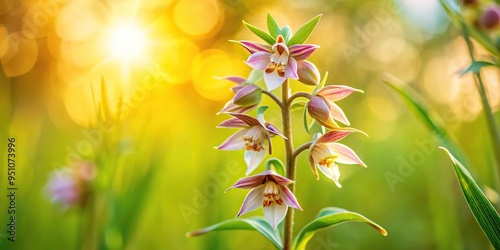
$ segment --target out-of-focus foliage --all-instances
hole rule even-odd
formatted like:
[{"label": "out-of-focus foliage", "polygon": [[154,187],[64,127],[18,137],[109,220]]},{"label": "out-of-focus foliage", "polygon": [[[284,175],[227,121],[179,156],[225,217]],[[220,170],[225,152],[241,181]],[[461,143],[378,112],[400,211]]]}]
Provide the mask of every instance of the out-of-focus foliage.
[{"label": "out-of-focus foliage", "polygon": [[[265,30],[267,13],[271,13],[280,25],[288,24],[293,31],[319,13],[323,16],[307,42],[322,45],[311,57],[320,71],[331,73],[326,84],[346,84],[365,91],[365,95],[354,95],[348,100],[338,103],[357,127],[371,136],[345,138],[367,165],[367,169],[343,167],[341,178],[343,188],[334,188],[328,178],[314,179],[305,155],[298,157],[297,178],[302,186],[295,193],[304,211],[296,213],[295,232],[312,220],[321,207],[341,207],[360,213],[384,226],[391,234],[386,238],[374,233],[371,228],[353,223],[318,232],[307,245],[311,249],[486,249],[489,243],[469,211],[448,161],[437,149],[438,143],[379,79],[382,72],[393,74],[417,89],[442,116],[444,125],[463,147],[472,166],[487,166],[493,162],[480,101],[471,76],[458,73],[470,64],[465,44],[456,29],[451,27],[439,2],[428,0],[319,1],[203,0],[135,1],[59,0],[29,1],[4,0],[0,7],[0,142],[0,163],[6,161],[7,137],[16,137],[18,154],[17,171],[17,243],[9,244],[4,230],[0,231],[0,248],[33,249],[76,249],[80,241],[81,212],[76,209],[64,210],[50,201],[46,185],[52,171],[67,166],[79,158],[90,160],[95,158],[94,148],[105,147],[97,136],[100,130],[106,138],[117,136],[113,152],[119,152],[110,165],[116,170],[108,197],[121,197],[115,209],[106,208],[102,211],[138,211],[132,217],[102,214],[117,221],[102,221],[107,226],[100,236],[104,245],[110,249],[272,249],[273,245],[252,231],[220,232],[197,238],[186,238],[184,233],[235,217],[246,192],[223,192],[243,175],[246,169],[242,154],[219,151],[213,149],[234,131],[216,130],[215,126],[229,117],[215,114],[233,94],[231,83],[212,77],[235,74],[245,77],[251,72],[243,61],[248,52],[228,40],[252,40],[256,37],[243,26],[242,19]],[[98,127],[96,109],[102,77],[106,78],[108,98],[113,115],[120,109],[120,124],[107,132]],[[500,99],[498,70],[487,66],[482,71],[493,109],[498,110]],[[494,178],[489,168],[478,167],[477,173],[486,185],[493,186]],[[4,196],[0,200],[0,225],[8,224],[7,201]],[[308,141],[311,135],[305,132],[293,136],[297,143]],[[0,190],[6,190],[6,171],[0,171]],[[294,127],[302,126],[301,113],[296,111],[293,116]],[[134,42],[128,47],[113,43],[117,37]],[[265,118],[274,124],[281,123],[269,109]],[[293,90],[310,90],[315,87],[295,84]],[[282,148],[282,140],[274,137],[275,149]],[[261,104],[270,106],[274,103],[264,96]],[[282,158],[284,152],[276,150],[271,157]],[[148,188],[143,187],[138,180],[147,180]],[[479,55],[488,54],[477,45]]]}]

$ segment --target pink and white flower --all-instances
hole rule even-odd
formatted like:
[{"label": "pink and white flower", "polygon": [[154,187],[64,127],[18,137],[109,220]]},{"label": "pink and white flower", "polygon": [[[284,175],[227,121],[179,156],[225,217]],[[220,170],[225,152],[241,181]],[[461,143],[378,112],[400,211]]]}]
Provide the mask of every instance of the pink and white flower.
[{"label": "pink and white flower", "polygon": [[349,126],[350,124],[344,112],[335,102],[343,99],[349,95],[354,92],[358,92],[363,93],[363,91],[348,86],[338,85],[331,85],[325,87],[321,89],[315,94],[311,98],[308,104],[308,111],[311,116],[319,123],[323,126],[329,129],[335,129],[340,127],[335,120],[342,122],[344,124]]},{"label": "pink and white flower", "polygon": [[[305,59],[309,57],[319,46],[307,44],[298,44],[288,47],[282,35],[278,35],[276,42],[273,46],[247,41],[239,41],[240,44],[251,53],[246,63],[251,67],[258,70],[264,70],[264,80],[268,89],[273,90],[279,87],[287,78],[294,79],[299,79],[299,75],[307,76],[316,73],[298,72],[298,69],[308,71],[306,70],[317,69],[309,65],[301,66]],[[311,64],[310,62],[306,62],[306,64]]]},{"label": "pink and white flower", "polygon": [[87,162],[82,162],[71,168],[69,167],[60,170],[54,171],[51,175],[47,188],[53,202],[61,203],[65,207],[69,207],[75,205],[84,204],[88,191],[88,185],[95,175],[95,167],[93,163]]},{"label": "pink and white flower", "polygon": [[218,125],[218,127],[231,128],[243,128],[232,135],[217,148],[224,150],[237,150],[244,149],[246,150],[244,158],[248,168],[246,173],[247,175],[254,171],[263,160],[266,155],[265,146],[266,139],[268,142],[269,154],[272,154],[272,148],[270,139],[272,135],[277,135],[284,137],[275,126],[269,123],[265,122],[262,115],[259,115],[257,119],[253,117],[244,114],[230,113],[234,118],[225,121]]},{"label": "pink and white flower", "polygon": [[234,185],[230,187],[227,191],[233,188],[251,189],[245,198],[243,203],[237,215],[238,217],[246,213],[253,211],[262,206],[264,211],[264,215],[266,219],[275,230],[278,225],[284,218],[287,212],[288,207],[292,207],[296,209],[302,210],[295,196],[286,186],[294,182],[279,175],[270,169],[266,171],[256,175],[239,179]]},{"label": "pink and white flower", "polygon": [[326,133],[313,142],[309,149],[309,161],[316,179],[319,179],[317,168],[333,181],[340,189],[341,185],[339,182],[340,172],[337,163],[348,164],[356,164],[367,167],[351,148],[337,142],[352,132],[357,131],[353,129],[343,129],[341,130],[334,130]]},{"label": "pink and white flower", "polygon": [[250,83],[246,83],[247,79],[237,76],[229,76],[225,77],[217,78],[223,80],[228,80],[235,83],[237,85],[231,88],[231,89],[235,94],[234,98],[226,103],[222,110],[217,113],[245,113],[250,111],[257,107],[261,100],[261,96],[262,92],[261,88],[254,84]]}]

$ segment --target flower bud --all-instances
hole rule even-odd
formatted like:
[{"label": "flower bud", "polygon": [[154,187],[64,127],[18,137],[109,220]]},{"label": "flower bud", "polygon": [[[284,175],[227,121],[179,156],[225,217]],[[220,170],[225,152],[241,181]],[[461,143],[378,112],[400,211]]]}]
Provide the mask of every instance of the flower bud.
[{"label": "flower bud", "polygon": [[316,66],[312,63],[308,61],[304,60],[305,61],[300,61],[298,64],[297,70],[299,78],[299,81],[307,85],[317,86],[320,82],[320,75],[319,71]]},{"label": "flower bud", "polygon": [[52,174],[48,184],[48,190],[52,200],[60,203],[64,206],[67,207],[75,205],[81,205],[85,202],[89,189],[89,183],[95,178],[95,165],[90,162],[82,162],[72,168],[66,168],[62,170],[58,170]]},{"label": "flower bud", "polygon": [[500,24],[500,8],[497,6],[492,6],[485,11],[481,19],[481,22],[482,26],[488,29],[490,29],[497,28]]},{"label": "flower bud", "polygon": [[319,123],[323,126],[330,129],[337,128],[339,127],[337,123],[333,120],[329,106],[323,98],[316,96],[312,96],[308,104],[308,112],[311,116],[313,118]]},{"label": "flower bud", "polygon": [[233,99],[233,103],[241,107],[246,107],[255,105],[259,103],[260,104],[262,91],[261,88],[256,85],[252,84],[249,84],[239,89]]}]

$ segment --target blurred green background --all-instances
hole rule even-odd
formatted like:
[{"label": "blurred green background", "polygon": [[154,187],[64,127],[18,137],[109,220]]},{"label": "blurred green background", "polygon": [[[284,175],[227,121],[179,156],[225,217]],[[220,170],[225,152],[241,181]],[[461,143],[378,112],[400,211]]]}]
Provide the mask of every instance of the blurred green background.
[{"label": "blurred green background", "polygon": [[[265,29],[266,14],[271,13],[280,25],[289,25],[294,30],[317,14],[324,14],[308,42],[322,46],[309,59],[323,72],[330,72],[328,84],[346,84],[364,90],[365,94],[356,94],[338,103],[345,111],[353,126],[368,133],[370,137],[352,135],[343,142],[356,151],[369,167],[341,166],[341,190],[323,175],[317,182],[311,171],[305,154],[298,157],[296,195],[304,211],[295,212],[295,232],[306,224],[324,207],[341,207],[364,215],[386,228],[389,234],[385,238],[365,224],[349,223],[318,233],[308,245],[308,249],[488,249],[489,244],[471,214],[460,191],[451,164],[432,136],[379,79],[385,71],[409,83],[421,93],[441,115],[447,127],[462,145],[485,184],[492,186],[493,180],[488,165],[492,164],[490,145],[479,97],[470,78],[456,74],[469,63],[465,45],[455,28],[451,27],[438,1],[429,0],[359,1],[334,0],[266,1],[183,0],[177,1],[3,0],[0,4],[0,129],[0,162],[6,163],[7,138],[16,137],[17,233],[16,243],[7,242],[6,226],[0,226],[0,249],[78,249],[82,240],[81,224],[85,217],[79,208],[65,209],[51,202],[46,186],[52,171],[71,164],[75,152],[84,160],[97,160],[99,181],[91,187],[104,204],[97,218],[101,226],[95,230],[101,248],[114,249],[274,249],[259,233],[249,231],[219,232],[195,238],[186,238],[184,233],[235,217],[247,192],[241,190],[223,191],[245,174],[243,151],[229,152],[212,149],[235,131],[215,128],[227,115],[215,115],[232,96],[231,83],[217,80],[213,76],[236,75],[247,76],[251,69],[243,63],[249,54],[229,39],[258,40],[241,23],[241,19]],[[121,119],[104,135],[109,145],[91,144],[98,122],[95,107],[102,104],[101,78],[105,79],[107,100],[115,114],[121,97]],[[7,225],[7,166],[3,165],[0,177],[0,225]],[[498,72],[485,70],[486,82],[494,110],[498,109],[500,98]],[[293,113],[295,146],[312,139],[302,128],[301,110]],[[266,119],[280,127],[279,111],[265,96],[262,102],[272,107],[266,114]],[[275,137],[273,157],[283,158],[283,141]],[[144,37],[132,47],[120,47],[125,39]],[[293,81],[292,90],[313,91],[311,87]],[[126,30],[130,36],[113,36],[117,30]],[[98,159],[98,149],[108,147],[106,155]],[[263,215],[259,209],[249,215]]]}]

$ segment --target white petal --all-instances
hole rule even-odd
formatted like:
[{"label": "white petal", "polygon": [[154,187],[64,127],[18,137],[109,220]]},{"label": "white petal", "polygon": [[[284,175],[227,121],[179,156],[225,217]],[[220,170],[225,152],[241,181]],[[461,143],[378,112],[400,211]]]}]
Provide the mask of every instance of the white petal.
[{"label": "white petal", "polygon": [[249,129],[245,128],[237,132],[232,135],[225,141],[219,146],[216,148],[223,150],[235,150],[244,149],[245,147],[245,143],[243,139],[243,136],[247,133]]},{"label": "white petal", "polygon": [[250,212],[262,206],[263,200],[263,191],[264,185],[260,185],[249,192],[245,198],[241,208],[237,215],[237,217],[248,212]]},{"label": "white petal", "polygon": [[247,150],[244,155],[245,161],[247,164],[247,170],[246,175],[248,175],[254,171],[263,160],[266,154],[266,152],[265,150],[261,150],[258,152],[251,150]]},{"label": "white petal", "polygon": [[266,219],[273,228],[276,229],[278,225],[284,218],[286,214],[288,208],[285,204],[279,205],[273,202],[270,206],[264,207],[264,215]]},{"label": "white petal", "polygon": [[273,90],[277,88],[284,82],[286,78],[284,77],[279,76],[276,70],[275,70],[271,73],[264,73],[264,79],[267,87],[269,91]]},{"label": "white petal", "polygon": [[340,189],[341,185],[339,182],[340,173],[338,165],[336,165],[336,164],[329,167],[317,164],[321,172],[322,172],[329,178],[334,181],[336,185],[337,185]]}]

